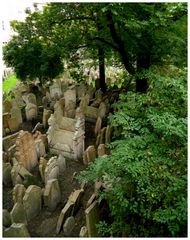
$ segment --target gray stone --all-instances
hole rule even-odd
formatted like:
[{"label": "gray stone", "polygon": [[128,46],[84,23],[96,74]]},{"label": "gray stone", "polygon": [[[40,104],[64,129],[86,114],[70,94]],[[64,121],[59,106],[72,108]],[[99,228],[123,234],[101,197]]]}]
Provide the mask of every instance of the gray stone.
[{"label": "gray stone", "polygon": [[86,227],[87,226],[83,226],[80,231],[79,236],[79,237],[83,238],[88,237],[88,231]]},{"label": "gray stone", "polygon": [[22,223],[27,224],[26,213],[24,207],[22,203],[17,202],[16,204],[15,202],[15,204],[10,214],[11,214],[11,219],[13,223]]},{"label": "gray stone", "polygon": [[73,216],[72,216],[68,218],[67,218],[63,226],[64,235],[68,237],[71,237],[72,236],[72,232],[75,225],[75,220]]},{"label": "gray stone", "polygon": [[45,158],[41,157],[39,163],[39,169],[40,175],[43,181],[44,183],[45,181],[45,169],[47,165],[47,160]]},{"label": "gray stone", "polygon": [[57,157],[53,157],[50,159],[49,160],[46,166],[45,171],[44,178],[45,176],[45,184],[47,184],[48,180],[54,179],[58,179],[59,177],[59,166],[58,162]]},{"label": "gray stone", "polygon": [[65,157],[61,154],[59,154],[58,158],[57,162],[58,161],[59,168],[60,172],[60,174],[63,174],[65,172],[66,168],[66,161]]},{"label": "gray stone", "polygon": [[74,203],[70,201],[68,201],[62,210],[59,217],[56,228],[56,234],[60,234],[58,233],[60,232],[64,222],[66,219],[67,218],[72,214],[73,206],[74,208]]},{"label": "gray stone", "polygon": [[96,137],[100,132],[102,124],[102,118],[100,117],[98,117],[96,123],[95,128],[95,132],[94,130]]},{"label": "gray stone", "polygon": [[23,184],[16,184],[13,189],[13,200],[14,204],[19,203],[23,204],[21,203],[23,203],[23,198],[25,194],[26,190],[26,189]]},{"label": "gray stone", "polygon": [[26,107],[25,108],[26,117],[27,121],[30,121],[37,118],[37,106],[35,104],[31,103],[27,103]]},{"label": "gray stone", "polygon": [[30,185],[27,189],[24,196],[23,200],[23,204],[26,212],[27,220],[29,221],[39,214],[41,210],[42,198],[42,192],[40,187],[34,185]]},{"label": "gray stone", "polygon": [[9,210],[3,209],[3,226],[5,227],[9,227],[11,224],[11,216],[9,212],[7,211]]},{"label": "gray stone", "polygon": [[99,107],[98,110],[98,116],[102,119],[106,116],[107,108],[105,103],[103,102],[101,102]]},{"label": "gray stone", "polygon": [[45,188],[43,195],[44,199],[44,204],[50,211],[54,211],[61,200],[61,193],[58,181],[57,179],[50,179],[52,180],[48,180],[46,185]]},{"label": "gray stone", "polygon": [[16,238],[21,237],[30,237],[30,236],[25,224],[21,223],[13,223],[11,226],[3,231],[3,237],[18,237]]},{"label": "gray stone", "polygon": [[99,214],[98,202],[96,201],[95,201],[85,210],[86,220],[86,224],[88,232],[88,236],[91,237],[99,237],[98,232],[96,228],[96,224],[98,223],[100,219]]}]

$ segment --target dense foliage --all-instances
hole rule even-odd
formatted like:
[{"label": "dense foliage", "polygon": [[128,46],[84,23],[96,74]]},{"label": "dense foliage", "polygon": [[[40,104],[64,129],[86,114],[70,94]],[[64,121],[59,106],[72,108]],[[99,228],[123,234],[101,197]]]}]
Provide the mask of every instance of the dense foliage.
[{"label": "dense foliage", "polygon": [[61,71],[60,64],[60,58],[65,59],[68,64],[76,63],[80,69],[81,65],[81,59],[93,59],[92,65],[99,65],[100,79],[99,86],[105,91],[105,59],[109,65],[109,60],[114,58],[114,64],[122,64],[128,73],[135,76],[137,91],[146,91],[148,86],[147,81],[149,79],[140,77],[142,72],[149,69],[153,64],[167,61],[174,62],[179,51],[181,53],[176,64],[183,64],[186,60],[186,49],[187,33],[186,29],[187,21],[187,4],[185,3],[113,3],[51,3],[44,7],[43,13],[37,10],[33,13],[29,12],[25,23],[13,22],[13,28],[19,34],[10,41],[5,49],[4,56],[5,61],[11,66],[15,68],[16,72],[23,78],[27,76],[32,77],[39,76],[39,78],[54,77]]},{"label": "dense foliage", "polygon": [[187,236],[187,87],[186,72],[181,70],[176,70],[172,67],[168,70],[176,77],[158,75],[153,72],[149,73],[152,80],[149,92],[145,95],[129,92],[125,95],[120,95],[120,101],[115,104],[118,109],[110,119],[112,127],[115,127],[115,140],[111,145],[111,155],[106,158],[98,158],[94,163],[89,166],[89,170],[82,173],[83,179],[95,181],[97,179],[103,182],[107,190],[99,195],[108,201],[110,210],[110,216],[112,223],[101,222],[98,226],[101,234],[105,235],[137,237],[183,237]]}]

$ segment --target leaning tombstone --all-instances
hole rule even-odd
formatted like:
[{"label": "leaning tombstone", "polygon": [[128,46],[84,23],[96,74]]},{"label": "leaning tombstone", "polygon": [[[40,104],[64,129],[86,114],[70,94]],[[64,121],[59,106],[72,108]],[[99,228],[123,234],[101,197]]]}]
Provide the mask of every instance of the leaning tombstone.
[{"label": "leaning tombstone", "polygon": [[88,232],[88,236],[91,237],[97,237],[99,236],[98,233],[96,226],[96,225],[99,221],[100,219],[99,214],[99,210],[98,203],[99,202],[95,201],[85,210],[86,219],[86,223]]},{"label": "leaning tombstone", "polygon": [[75,220],[73,216],[69,217],[68,217],[65,222],[63,226],[64,235],[67,237],[71,237],[72,235],[73,228],[75,227]]},{"label": "leaning tombstone", "polygon": [[46,184],[48,180],[52,179],[56,178],[54,179],[58,179],[59,177],[59,167],[57,157],[52,157],[48,162],[45,169],[45,184]]},{"label": "leaning tombstone", "polygon": [[35,104],[31,103],[27,103],[26,107],[25,108],[26,117],[27,121],[30,121],[37,118],[37,106]]},{"label": "leaning tombstone", "polygon": [[47,160],[45,158],[41,157],[40,158],[39,165],[39,169],[40,175],[44,183],[45,179],[45,169],[47,164]]},{"label": "leaning tombstone", "polygon": [[26,190],[25,186],[22,184],[16,184],[13,189],[13,200],[14,204],[19,203],[23,203],[23,198],[25,194]]},{"label": "leaning tombstone", "polygon": [[98,151],[98,156],[102,156],[106,154],[106,151],[105,144],[101,144],[98,146],[97,153]]}]

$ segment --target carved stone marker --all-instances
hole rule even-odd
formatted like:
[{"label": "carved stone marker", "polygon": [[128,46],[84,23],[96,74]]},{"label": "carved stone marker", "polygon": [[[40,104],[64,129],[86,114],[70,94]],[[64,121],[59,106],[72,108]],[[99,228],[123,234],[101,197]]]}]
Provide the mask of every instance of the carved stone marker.
[{"label": "carved stone marker", "polygon": [[86,223],[88,232],[88,236],[91,237],[98,237],[98,233],[96,227],[97,222],[98,224],[100,217],[99,219],[99,214],[98,203],[99,202],[95,201],[85,210],[86,218]]},{"label": "carved stone marker", "polygon": [[42,199],[42,193],[41,188],[35,185],[30,185],[27,189],[24,196],[23,200],[23,204],[26,212],[27,220],[29,221],[40,213],[41,209]]},{"label": "carved stone marker", "polygon": [[15,238],[22,237],[30,237],[30,236],[25,224],[21,223],[13,223],[11,226],[3,231],[3,237],[17,237]]},{"label": "carved stone marker", "polygon": [[26,190],[26,189],[23,184],[16,184],[13,189],[13,200],[14,204],[19,203],[23,203],[23,198],[25,194]]},{"label": "carved stone marker", "polygon": [[16,148],[15,157],[17,160],[17,161],[22,163],[25,168],[29,171],[30,171],[36,166],[38,162],[37,153],[33,136],[29,132],[20,130],[19,134],[16,141]]},{"label": "carved stone marker", "polygon": [[17,202],[16,204],[15,202],[15,204],[10,214],[11,214],[11,219],[13,223],[22,223],[27,224],[26,213],[24,207],[22,203]]},{"label": "carved stone marker", "polygon": [[45,184],[47,184],[48,180],[53,179],[58,179],[59,177],[59,166],[58,161],[56,156],[54,157],[53,157],[50,159],[49,160],[46,166],[45,171]]},{"label": "carved stone marker", "polygon": [[44,199],[44,204],[50,211],[54,211],[56,208],[58,204],[61,200],[61,194],[59,184],[57,179],[50,179],[52,180],[48,180],[46,185],[45,188],[43,195]]}]

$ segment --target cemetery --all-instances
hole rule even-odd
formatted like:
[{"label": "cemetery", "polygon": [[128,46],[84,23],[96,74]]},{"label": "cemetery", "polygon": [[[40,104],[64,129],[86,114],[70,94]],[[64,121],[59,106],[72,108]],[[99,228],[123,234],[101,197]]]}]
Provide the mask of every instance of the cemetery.
[{"label": "cemetery", "polygon": [[143,2],[78,2],[46,1],[32,2],[29,6],[18,13],[23,13],[23,19],[15,19],[11,11],[21,2],[27,5],[30,1],[13,1],[4,1],[9,13],[8,25],[2,20],[3,33],[9,27],[9,34],[7,40],[3,40],[2,105],[2,238],[23,238],[93,238],[97,237],[120,238],[179,238],[188,236],[188,157],[188,123],[187,38],[188,2],[167,2],[163,1]]},{"label": "cemetery", "polygon": [[92,162],[94,162],[97,156],[107,156],[108,152],[107,146],[111,140],[111,127],[106,124],[106,115],[109,114],[110,108],[109,99],[107,95],[104,96],[100,89],[96,90],[86,84],[78,85],[74,83],[70,86],[66,86],[61,80],[55,80],[46,91],[39,91],[37,97],[29,86],[19,83],[16,88],[12,90],[13,99],[3,101],[3,209],[3,237],[10,237],[93,237],[98,236],[94,226],[99,220],[100,205],[97,193],[98,189],[91,184],[85,182],[81,185],[75,178],[78,173]]}]

